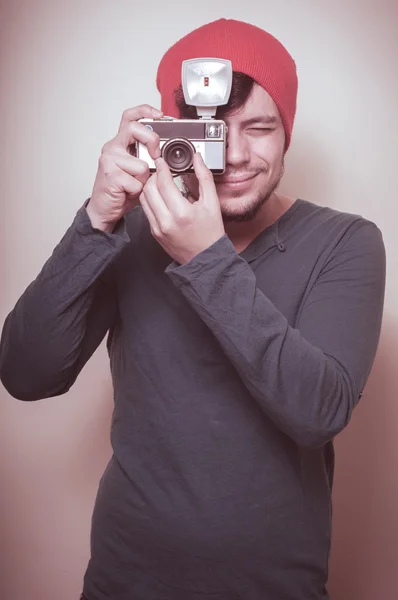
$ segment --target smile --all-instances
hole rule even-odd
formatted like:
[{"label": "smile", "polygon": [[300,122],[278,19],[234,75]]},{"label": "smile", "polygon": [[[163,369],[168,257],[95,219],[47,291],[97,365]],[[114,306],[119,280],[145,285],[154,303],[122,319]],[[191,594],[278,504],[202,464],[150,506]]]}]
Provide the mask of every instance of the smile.
[{"label": "smile", "polygon": [[216,182],[217,185],[227,186],[233,188],[237,188],[246,186],[249,182],[257,176],[257,172],[256,174],[244,175],[237,177],[222,177],[217,179]]}]

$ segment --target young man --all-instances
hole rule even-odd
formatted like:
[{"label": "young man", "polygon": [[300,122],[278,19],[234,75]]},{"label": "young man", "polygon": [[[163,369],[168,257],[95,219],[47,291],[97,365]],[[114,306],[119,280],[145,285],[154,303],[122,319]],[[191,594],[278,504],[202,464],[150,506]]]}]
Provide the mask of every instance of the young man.
[{"label": "young man", "polygon": [[[136,121],[163,114],[145,105],[124,112],[118,135],[103,147],[92,194],[35,281],[28,287],[5,322],[1,348],[1,378],[9,393],[24,401],[65,394],[109,329],[108,344],[115,399],[112,433],[113,455],[100,483],[92,524],[91,556],[83,587],[87,600],[233,600],[318,600],[329,598],[326,589],[331,529],[331,492],[333,477],[333,439],[348,423],[370,373],[379,338],[385,282],[385,256],[381,234],[375,225],[363,218],[278,195],[277,190],[290,141],[296,105],[297,80],[294,62],[283,46],[265,31],[241,22],[222,19],[195,30],[174,45],[161,60],[157,81],[164,115],[193,116],[181,100],[180,70],[182,59],[211,56],[231,59],[235,73],[230,104],[219,113],[228,124],[227,168],[224,175],[213,178],[198,154],[195,158],[196,177],[184,177],[185,193],[180,192],[162,158],[155,134]],[[146,144],[158,167],[150,178],[147,165],[128,152],[136,140]]]}]

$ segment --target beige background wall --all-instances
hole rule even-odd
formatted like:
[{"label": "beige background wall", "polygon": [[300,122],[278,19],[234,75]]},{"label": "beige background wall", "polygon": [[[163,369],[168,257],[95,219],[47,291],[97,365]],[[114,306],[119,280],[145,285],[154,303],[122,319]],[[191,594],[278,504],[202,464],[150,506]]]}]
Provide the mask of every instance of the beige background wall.
[{"label": "beige background wall", "polygon": [[[268,29],[285,43],[298,62],[300,82],[299,109],[283,187],[286,192],[342,210],[359,213],[375,221],[383,232],[388,255],[388,283],[384,323],[379,352],[367,391],[348,430],[337,440],[334,536],[330,589],[335,600],[396,600],[398,591],[398,401],[398,271],[397,267],[398,245],[398,5],[396,0],[245,0],[204,0],[197,4],[170,0],[166,3],[113,0],[78,1],[2,0],[0,18],[1,67],[0,222],[0,323],[40,268],[84,201],[89,196],[101,146],[116,133],[122,109],[144,102],[159,104],[153,78],[158,61],[167,47],[194,26],[221,16],[245,19]],[[109,456],[108,428],[112,405],[108,365],[101,346],[68,395],[31,404],[19,403],[0,388],[0,599],[5,600],[77,600],[88,555],[90,517],[98,480]]]}]

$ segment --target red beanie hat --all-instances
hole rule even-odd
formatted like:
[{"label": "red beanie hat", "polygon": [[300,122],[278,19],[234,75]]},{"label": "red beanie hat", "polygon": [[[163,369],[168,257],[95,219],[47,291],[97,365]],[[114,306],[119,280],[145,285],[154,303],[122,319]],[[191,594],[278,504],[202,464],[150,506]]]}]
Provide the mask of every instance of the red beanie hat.
[{"label": "red beanie hat", "polygon": [[277,106],[283,122],[286,136],[285,151],[289,147],[295,114],[298,82],[295,63],[285,47],[272,35],[253,25],[240,21],[223,18],[197,28],[178,41],[165,53],[158,67],[156,84],[161,96],[161,108],[164,114],[178,118],[180,115],[174,99],[174,91],[181,83],[181,66],[184,59],[211,57],[229,59],[232,63],[232,69],[252,77],[271,97]]}]

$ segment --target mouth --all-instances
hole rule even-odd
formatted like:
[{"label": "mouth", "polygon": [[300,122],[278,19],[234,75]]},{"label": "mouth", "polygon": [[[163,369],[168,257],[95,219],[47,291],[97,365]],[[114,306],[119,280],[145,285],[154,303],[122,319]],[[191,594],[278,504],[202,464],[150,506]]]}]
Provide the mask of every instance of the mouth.
[{"label": "mouth", "polygon": [[238,176],[222,176],[218,177],[215,181],[218,186],[223,186],[235,189],[247,186],[257,175],[257,173],[253,174],[250,174]]}]

